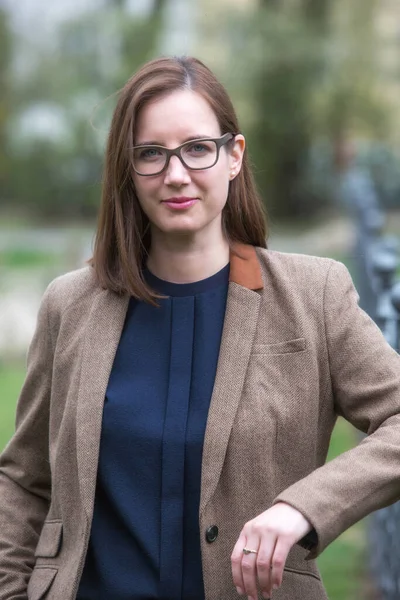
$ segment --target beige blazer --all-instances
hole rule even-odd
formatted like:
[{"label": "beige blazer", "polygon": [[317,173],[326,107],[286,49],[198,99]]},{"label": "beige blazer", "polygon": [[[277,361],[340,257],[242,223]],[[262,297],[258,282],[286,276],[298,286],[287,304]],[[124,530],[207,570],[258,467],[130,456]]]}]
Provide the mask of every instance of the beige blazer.
[{"label": "beige blazer", "polygon": [[[346,267],[332,260],[238,246],[232,255],[228,299],[217,372],[209,413],[204,446],[199,519],[206,600],[238,600],[231,576],[230,554],[244,524],[280,499],[299,509],[314,524],[320,543],[312,554],[295,545],[288,558],[282,586],[274,595],[274,600],[320,600],[326,598],[313,558],[346,528],[373,510],[398,499],[400,492],[400,358],[384,341],[376,325],[358,308],[356,294]],[[27,377],[18,404],[16,433],[0,458],[0,600],[71,600],[75,599],[87,549],[93,512],[104,396],[129,299],[99,288],[89,267],[57,278],[46,291],[39,314],[37,329],[29,351]],[[338,413],[370,435],[355,449],[324,465],[330,437]],[[207,528],[217,525],[218,537],[210,544],[206,539]]]}]

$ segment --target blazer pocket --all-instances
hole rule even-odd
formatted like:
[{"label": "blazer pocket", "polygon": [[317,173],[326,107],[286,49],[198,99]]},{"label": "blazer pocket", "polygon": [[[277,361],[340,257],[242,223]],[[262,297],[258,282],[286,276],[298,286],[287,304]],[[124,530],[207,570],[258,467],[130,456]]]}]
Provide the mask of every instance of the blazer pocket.
[{"label": "blazer pocket", "polygon": [[286,341],[278,343],[270,344],[255,344],[252,350],[252,354],[275,355],[294,353],[301,352],[306,349],[306,338],[297,338],[295,339]]},{"label": "blazer pocket", "polygon": [[284,571],[300,575],[308,576],[318,580],[319,581],[321,580],[320,576],[316,573],[307,570],[294,568],[284,566]]},{"label": "blazer pocket", "polygon": [[62,539],[62,533],[63,527],[61,521],[46,521],[43,526],[38,544],[35,551],[35,558],[52,558],[56,557],[60,550]]},{"label": "blazer pocket", "polygon": [[48,591],[53,582],[58,571],[56,568],[45,567],[39,566],[41,567],[35,567],[31,575],[28,586],[27,591],[27,596],[28,600],[41,600]]}]

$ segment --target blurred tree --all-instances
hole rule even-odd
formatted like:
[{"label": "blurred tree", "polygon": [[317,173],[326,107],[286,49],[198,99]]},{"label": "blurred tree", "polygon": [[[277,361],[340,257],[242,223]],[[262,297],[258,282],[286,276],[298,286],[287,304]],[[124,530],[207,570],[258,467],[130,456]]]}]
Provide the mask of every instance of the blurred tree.
[{"label": "blurred tree", "polygon": [[[248,83],[247,93],[254,107],[254,114],[247,131],[252,158],[255,168],[257,181],[269,211],[275,218],[306,218],[315,211],[316,206],[321,206],[320,199],[316,199],[306,180],[308,155],[313,139],[313,97],[315,86],[324,71],[324,57],[321,51],[322,37],[321,30],[317,28],[315,15],[309,20],[310,4],[305,0],[300,4],[288,7],[283,4],[271,7],[267,2],[261,5],[251,21],[251,27],[256,37],[251,54],[254,58]],[[318,14],[323,22],[322,30],[326,29],[326,12]]]},{"label": "blurred tree", "polygon": [[274,60],[261,64],[254,88],[255,97],[258,107],[258,123],[253,130],[252,143],[255,153],[254,157],[258,168],[258,182],[265,193],[267,204],[277,217],[287,215],[293,218],[309,214],[309,202],[311,198],[302,185],[301,177],[305,170],[308,149],[311,143],[311,100],[312,86],[320,67],[319,62],[311,53],[302,32],[295,31],[290,35],[295,47],[295,52],[288,52],[284,40],[277,40],[276,48],[279,49]]},{"label": "blurred tree", "polygon": [[328,176],[323,183],[315,174],[316,162],[311,162],[317,142],[323,137],[328,140],[326,164],[340,147],[340,140],[350,134],[381,135],[385,132],[387,109],[378,93],[379,69],[377,65],[379,45],[375,30],[375,10],[379,0],[283,0],[279,2],[260,0],[255,11],[231,17],[223,33],[219,22],[217,35],[224,40],[230,49],[228,55],[235,58],[226,68],[225,77],[237,100],[238,106],[243,108],[245,128],[257,181],[270,213],[277,218],[308,218],[326,208],[334,201],[334,189]]},{"label": "blurred tree", "polygon": [[[333,2],[328,0],[324,20],[328,16],[329,30],[321,46],[325,56],[323,74],[315,88],[313,107],[314,141],[316,136],[324,136],[329,140],[333,162],[331,172],[334,178],[349,161],[349,145],[351,138],[358,137],[373,139],[389,138],[390,111],[382,93],[382,82],[380,77],[381,43],[376,31],[378,0],[337,0]],[[331,195],[335,199],[335,186]]]},{"label": "blurred tree", "polygon": [[7,134],[7,128],[11,113],[12,107],[12,86],[11,73],[12,51],[12,39],[9,24],[8,15],[4,8],[0,7],[0,88],[1,92],[0,97],[0,196],[1,203],[5,202],[10,194],[8,175],[11,167],[11,159],[8,145]]},{"label": "blurred tree", "polygon": [[332,6],[332,0],[302,0],[300,8],[301,7],[305,20],[311,24],[313,24],[320,30],[329,30]]},{"label": "blurred tree", "polygon": [[161,14],[165,8],[167,0],[154,0],[153,5],[153,15]]},{"label": "blurred tree", "polygon": [[139,65],[151,57],[157,44],[163,0],[155,2],[148,14],[137,16],[127,12],[124,0],[104,0],[104,9],[84,13],[59,25],[55,47],[37,46],[32,68],[18,82],[13,118],[8,126],[14,152],[13,166],[9,179],[14,204],[22,205],[35,216],[55,219],[65,217],[73,219],[92,217],[96,214],[99,200],[103,150],[115,98],[114,92],[122,86]]},{"label": "blurred tree", "polygon": [[[167,0],[154,0],[150,5],[149,14],[152,16],[159,14],[164,8]],[[107,6],[114,7],[120,10],[124,10],[126,12],[128,9],[128,0],[105,0]]]},{"label": "blurred tree", "polygon": [[328,60],[324,73],[324,77],[315,95],[315,110],[318,131],[328,136],[332,143],[333,153],[338,164],[343,162],[341,154],[345,151],[348,136],[356,135],[382,137],[388,133],[390,111],[383,97],[379,75],[380,69],[379,41],[377,37],[375,28],[378,0],[354,0],[350,3],[342,0],[337,0],[332,21],[332,31],[327,49]]},{"label": "blurred tree", "polygon": [[[227,79],[243,118],[259,185],[271,214],[277,217],[308,217],[327,205],[328,189],[314,187],[310,171],[310,156],[314,156],[318,140],[324,135],[336,152],[347,132],[384,133],[386,121],[381,99],[378,94],[376,58],[378,54],[374,26],[376,0],[259,0],[257,11],[241,11],[239,17],[224,12],[224,20],[208,18],[205,29],[196,35],[202,42],[201,57],[214,68],[213,60],[228,57],[228,70],[222,78]],[[9,144],[13,153],[12,167],[6,167],[6,158],[0,160],[0,173],[5,175],[10,203],[32,207],[37,215],[79,217],[95,214],[98,203],[103,149],[114,100],[110,93],[121,87],[137,67],[157,52],[167,0],[155,0],[143,14],[129,13],[127,0],[102,0],[102,7],[60,24],[52,46],[44,38],[37,46],[29,48],[29,65],[20,77],[9,71],[12,42],[9,36],[6,16],[0,12],[0,83],[3,87],[0,102],[0,142],[3,149]],[[24,47],[24,38],[16,40],[17,48]],[[209,45],[212,57],[202,56]],[[207,43],[213,34],[215,40],[212,45]]]}]

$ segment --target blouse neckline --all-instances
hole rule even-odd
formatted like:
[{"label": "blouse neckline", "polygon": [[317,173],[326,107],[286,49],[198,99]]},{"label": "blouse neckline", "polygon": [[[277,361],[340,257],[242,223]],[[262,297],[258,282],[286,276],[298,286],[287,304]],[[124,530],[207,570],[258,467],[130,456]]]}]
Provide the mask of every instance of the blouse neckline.
[{"label": "blouse neckline", "polygon": [[190,283],[176,283],[167,281],[159,278],[149,271],[147,267],[144,268],[144,276],[148,284],[157,292],[166,296],[179,297],[192,296],[213,290],[223,285],[227,285],[229,281],[230,263],[229,263],[215,274],[205,279]]}]

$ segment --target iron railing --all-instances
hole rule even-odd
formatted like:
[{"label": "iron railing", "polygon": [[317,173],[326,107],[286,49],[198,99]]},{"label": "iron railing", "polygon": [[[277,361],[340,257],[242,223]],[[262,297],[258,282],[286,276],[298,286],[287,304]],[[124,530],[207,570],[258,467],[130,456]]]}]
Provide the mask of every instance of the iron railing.
[{"label": "iron railing", "polygon": [[[398,352],[400,351],[400,282],[396,276],[399,266],[399,240],[395,237],[383,233],[386,220],[384,213],[380,207],[378,198],[368,172],[350,169],[342,182],[342,198],[353,219],[356,233],[353,255],[354,268],[353,273],[357,289],[360,296],[360,305],[374,320],[380,328],[388,343]],[[379,600],[400,600],[400,501],[388,507],[374,512],[368,520],[368,552],[373,582]]]}]

